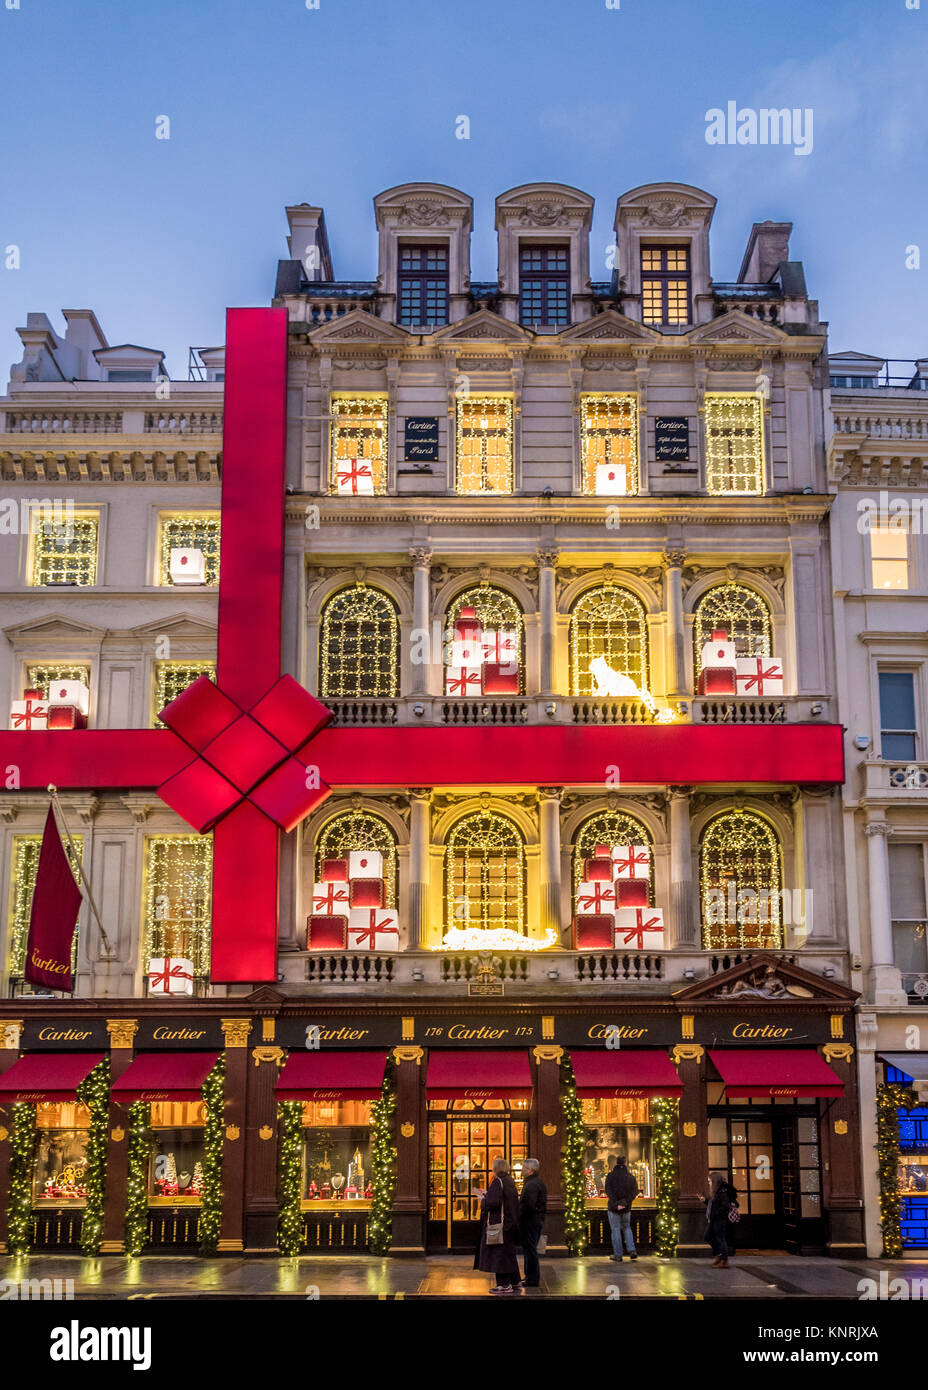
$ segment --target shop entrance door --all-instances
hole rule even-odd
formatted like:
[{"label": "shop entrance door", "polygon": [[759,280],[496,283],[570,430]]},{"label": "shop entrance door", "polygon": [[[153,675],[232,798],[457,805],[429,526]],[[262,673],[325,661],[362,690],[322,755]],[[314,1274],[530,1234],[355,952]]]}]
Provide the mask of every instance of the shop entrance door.
[{"label": "shop entrance door", "polygon": [[814,1253],[825,1248],[825,1232],[821,1203],[821,1178],[818,1116],[773,1106],[709,1111],[709,1168],[730,1173],[737,1191],[741,1219],[732,1229],[734,1249],[785,1249],[795,1253]]},{"label": "shop entrance door", "polygon": [[483,1101],[429,1101],[429,1168],[427,1242],[429,1248],[461,1252],[474,1251],[479,1236],[480,1200],[476,1193],[487,1188],[492,1177],[491,1165],[495,1157],[506,1158],[517,1188],[521,1188],[523,1159],[527,1156],[527,1102]]}]

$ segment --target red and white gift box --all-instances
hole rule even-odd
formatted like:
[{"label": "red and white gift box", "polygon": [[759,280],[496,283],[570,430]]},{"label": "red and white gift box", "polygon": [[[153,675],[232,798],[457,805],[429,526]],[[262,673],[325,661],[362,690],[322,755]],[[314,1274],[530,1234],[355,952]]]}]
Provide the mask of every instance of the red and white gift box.
[{"label": "red and white gift box", "polygon": [[374,482],[371,464],[362,459],[353,458],[336,460],[336,487],[338,495],[374,495]]},{"label": "red and white gift box", "polygon": [[307,932],[306,947],[311,950],[344,950],[347,943],[348,915],[344,914],[325,914],[311,915],[307,921]]},{"label": "red and white gift box", "polygon": [[194,969],[192,961],[184,958],[157,958],[150,958],[148,971],[149,993],[176,996],[193,995],[193,985]]},{"label": "red and white gift box", "polygon": [[77,712],[85,717],[89,714],[89,687],[84,683],[77,680],[56,680],[49,683],[48,702],[50,706],[73,706]]},{"label": "red and white gift box", "polygon": [[584,881],[603,881],[611,883],[614,879],[613,862],[611,858],[604,855],[584,859]]},{"label": "red and white gift box", "polygon": [[387,951],[399,951],[398,919],[394,912],[378,908],[359,908],[350,908],[348,928],[348,948],[354,950]]},{"label": "red and white gift box", "polygon": [[519,694],[521,689],[519,665],[504,665],[488,662],[482,666],[483,688],[483,694]]},{"label": "red and white gift box", "polygon": [[770,657],[752,657],[748,658],[737,658],[736,668],[737,674],[737,694],[742,695],[765,696],[781,696],[783,692],[783,672],[782,663]]},{"label": "red and white gift box", "polygon": [[481,624],[473,607],[466,606],[461,609],[454,626],[454,640],[474,640],[479,642],[481,638]]},{"label": "red and white gift box", "polygon": [[471,667],[449,666],[446,670],[446,695],[466,695],[482,693],[481,666]]},{"label": "red and white gift box", "polygon": [[383,879],[383,856],[380,851],[372,850],[355,850],[349,852],[348,875],[349,880],[360,879]]},{"label": "red and white gift box", "polygon": [[360,907],[373,907],[382,908],[385,904],[385,884],[382,879],[368,878],[355,878],[349,882],[349,904],[351,908]]},{"label": "red and white gift box", "polygon": [[47,726],[47,704],[39,690],[30,688],[24,691],[24,699],[11,701],[10,728],[16,730],[44,730]]},{"label": "red and white gift box", "polygon": [[730,640],[726,629],[720,628],[713,631],[711,640],[703,645],[700,671],[697,688],[697,695],[730,694],[737,694],[737,676],[735,644]]},{"label": "red and white gift box", "polygon": [[170,549],[169,566],[170,579],[174,585],[203,585],[206,581],[206,555],[201,549],[176,547]]},{"label": "red and white gift box", "polygon": [[662,910],[658,908],[644,907],[618,908],[614,915],[615,937],[616,949],[648,950],[664,949],[664,927]]},{"label": "red and white gift box", "polygon": [[616,908],[645,906],[649,904],[650,883],[648,879],[639,879],[617,879],[614,885],[616,892]]},{"label": "red and white gift box", "polygon": [[83,729],[87,727],[87,719],[74,705],[57,705],[49,703],[47,714],[47,729],[64,729],[68,730]]},{"label": "red and white gift box", "polygon": [[574,941],[575,949],[599,949],[612,950],[614,946],[615,925],[614,920],[615,914],[578,914],[574,920]]},{"label": "red and white gift box", "polygon": [[600,880],[585,880],[580,882],[577,891],[577,914],[600,914],[614,912],[617,906],[616,888],[614,884]]},{"label": "red and white gift box", "polygon": [[612,850],[613,873],[616,879],[648,879],[650,875],[650,854],[647,846],[642,844],[615,846]]},{"label": "red and white gift box", "polygon": [[483,644],[478,638],[459,638],[455,637],[450,644],[450,659],[447,664],[452,668],[473,668],[481,666],[484,660]]},{"label": "red and white gift box", "polygon": [[481,644],[483,649],[483,661],[502,666],[518,666],[518,636],[516,632],[511,630],[488,630],[482,634]]},{"label": "red and white gift box", "polygon": [[323,859],[320,877],[323,883],[336,882],[347,883],[349,863],[348,859],[342,858]]},{"label": "red and white gift box", "polygon": [[313,891],[313,915],[325,915],[338,914],[347,911],[349,904],[349,887],[347,883],[342,881],[323,881],[315,884]]},{"label": "red and white gift box", "polygon": [[627,494],[627,473],[625,465],[609,464],[597,464],[595,479],[595,494],[602,496],[621,496]]}]

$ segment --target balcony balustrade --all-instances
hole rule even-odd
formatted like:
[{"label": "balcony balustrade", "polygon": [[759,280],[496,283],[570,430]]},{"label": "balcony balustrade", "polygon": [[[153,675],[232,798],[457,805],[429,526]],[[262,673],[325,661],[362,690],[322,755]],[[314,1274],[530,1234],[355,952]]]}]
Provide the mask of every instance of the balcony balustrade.
[{"label": "balcony balustrade", "polygon": [[[324,702],[333,712],[333,724],[340,727],[435,725],[449,726],[570,724],[623,726],[654,724],[658,713],[642,700],[586,697],[491,696],[456,699],[432,696],[404,696],[392,699],[380,698],[326,697]],[[722,697],[687,701],[672,706],[675,724],[783,724],[810,720],[813,702],[797,697],[749,700]],[[817,718],[827,723],[830,717],[828,702],[821,702]]]}]

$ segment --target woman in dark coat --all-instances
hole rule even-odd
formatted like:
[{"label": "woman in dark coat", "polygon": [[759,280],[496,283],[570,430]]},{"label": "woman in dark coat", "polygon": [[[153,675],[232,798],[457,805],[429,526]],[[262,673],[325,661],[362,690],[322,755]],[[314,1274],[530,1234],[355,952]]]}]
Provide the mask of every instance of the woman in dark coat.
[{"label": "woman in dark coat", "polygon": [[733,1253],[730,1232],[729,1215],[732,1207],[737,1207],[737,1192],[730,1180],[724,1173],[714,1172],[709,1175],[710,1192],[706,1205],[707,1226],[704,1238],[710,1245],[714,1255],[713,1266],[723,1268],[729,1268],[729,1255]]},{"label": "woman in dark coat", "polygon": [[[521,1280],[516,1252],[519,1228],[519,1197],[505,1158],[495,1158],[492,1163],[493,1179],[481,1200],[481,1219],[479,1244],[475,1255],[474,1268],[496,1275],[496,1282],[489,1292],[499,1294],[511,1294],[519,1287]],[[487,1222],[498,1223],[503,1222],[503,1243],[498,1245],[488,1245],[486,1238]]]}]

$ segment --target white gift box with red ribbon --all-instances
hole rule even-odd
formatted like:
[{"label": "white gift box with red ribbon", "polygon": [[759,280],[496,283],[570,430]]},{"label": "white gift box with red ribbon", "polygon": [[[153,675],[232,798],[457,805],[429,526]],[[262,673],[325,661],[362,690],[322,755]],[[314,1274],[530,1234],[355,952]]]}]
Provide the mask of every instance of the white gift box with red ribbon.
[{"label": "white gift box with red ribbon", "polygon": [[446,695],[477,695],[482,694],[481,666],[472,667],[448,666],[446,670]]},{"label": "white gift box with red ribbon", "polygon": [[622,496],[627,495],[627,474],[625,465],[607,464],[600,464],[596,466],[595,485],[595,494],[601,496]]},{"label": "white gift box with red ribbon", "polygon": [[784,681],[782,663],[770,657],[737,658],[736,671],[738,695],[769,696],[782,696]]},{"label": "white gift box with red ribbon", "polygon": [[10,728],[16,730],[45,730],[47,726],[47,704],[38,690],[27,690],[23,699],[11,701]]},{"label": "white gift box with red ribbon", "polygon": [[312,915],[342,915],[348,912],[349,898],[349,888],[346,882],[327,881],[314,883]]},{"label": "white gift box with red ribbon", "polygon": [[156,958],[152,957],[149,962],[148,976],[150,993],[178,996],[193,995],[193,985],[194,969],[192,961],[184,958]]},{"label": "white gift box with red ribbon", "polygon": [[170,549],[169,566],[170,579],[174,585],[203,585],[206,581],[206,557],[204,552],[197,548],[179,548]]},{"label": "white gift box with red ribbon", "polygon": [[364,907],[365,908],[350,908],[348,916],[348,949],[353,950],[386,951],[399,951],[399,938],[398,919],[396,913],[390,910]]},{"label": "white gift box with red ribbon", "polygon": [[505,666],[517,667],[518,661],[518,636],[515,631],[507,630],[489,630],[483,631],[482,640],[483,661],[488,663]]},{"label": "white gift box with red ribbon", "polygon": [[447,664],[452,668],[471,668],[482,666],[484,659],[483,642],[479,638],[469,639],[462,639],[455,637],[450,644],[450,659]]},{"label": "white gift box with red ribbon", "polygon": [[600,880],[582,880],[577,889],[577,914],[590,914],[599,915],[616,912],[616,892],[613,883]]},{"label": "white gift box with red ribbon", "polygon": [[615,921],[615,948],[623,950],[659,950],[664,948],[664,926],[662,909],[650,907],[618,908],[614,915]]},{"label": "white gift box with red ribbon", "polygon": [[619,845],[612,848],[613,875],[615,879],[647,879],[650,875],[650,854],[647,845]]},{"label": "white gift box with red ribbon", "polygon": [[349,853],[349,879],[379,879],[383,877],[383,856],[381,852],[376,850],[356,850]]},{"label": "white gift box with red ribbon", "polygon": [[371,463],[361,459],[342,459],[336,461],[336,486],[338,495],[374,495],[374,480]]}]

